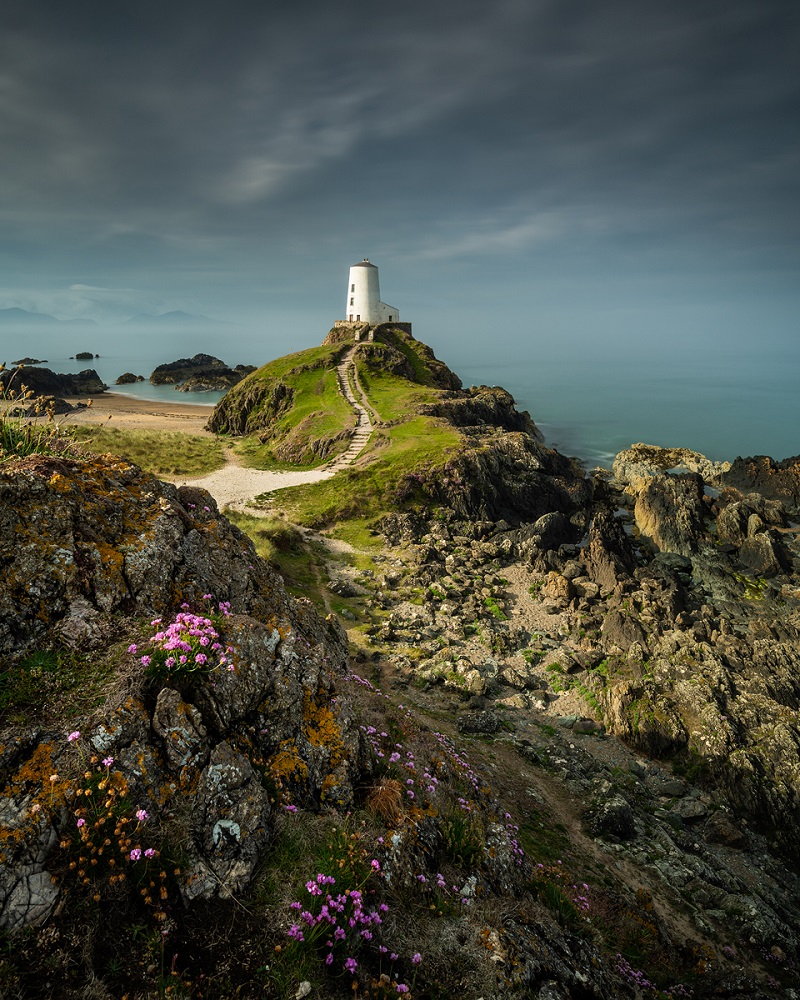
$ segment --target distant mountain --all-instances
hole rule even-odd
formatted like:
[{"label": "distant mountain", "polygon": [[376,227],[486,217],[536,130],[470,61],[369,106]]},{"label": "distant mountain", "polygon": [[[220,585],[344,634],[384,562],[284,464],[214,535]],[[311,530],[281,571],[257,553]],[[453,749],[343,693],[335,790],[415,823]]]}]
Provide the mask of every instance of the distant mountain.
[{"label": "distant mountain", "polygon": [[130,318],[126,323],[141,325],[147,324],[172,325],[226,325],[223,321],[215,320],[205,316],[189,314],[183,311],[177,310],[158,315],[141,313]]},{"label": "distant mountain", "polygon": [[49,325],[53,324],[70,325],[97,325],[94,320],[81,318],[81,319],[60,320],[48,314],[37,313],[14,307],[0,310],[0,324],[24,324]]}]

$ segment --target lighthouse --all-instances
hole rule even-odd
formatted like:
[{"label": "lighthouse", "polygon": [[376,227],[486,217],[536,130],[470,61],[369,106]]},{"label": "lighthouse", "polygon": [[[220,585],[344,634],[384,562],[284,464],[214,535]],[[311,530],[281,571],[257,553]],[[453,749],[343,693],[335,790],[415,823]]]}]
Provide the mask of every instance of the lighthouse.
[{"label": "lighthouse", "polygon": [[373,326],[380,324],[399,321],[399,312],[396,308],[380,301],[380,294],[378,268],[365,257],[362,261],[350,267],[348,282],[347,302],[345,314],[346,321],[367,323]]}]

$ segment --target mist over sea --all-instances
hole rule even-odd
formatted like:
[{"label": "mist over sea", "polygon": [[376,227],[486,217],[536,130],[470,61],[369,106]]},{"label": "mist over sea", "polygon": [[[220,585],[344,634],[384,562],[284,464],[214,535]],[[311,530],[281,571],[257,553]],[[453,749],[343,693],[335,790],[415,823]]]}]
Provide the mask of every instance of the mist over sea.
[{"label": "mist over sea", "polygon": [[[635,442],[692,448],[717,461],[762,453],[780,459],[800,454],[800,343],[761,338],[724,345],[709,342],[640,344],[614,350],[590,340],[536,343],[529,337],[506,345],[499,333],[492,342],[467,342],[440,330],[430,331],[415,323],[413,332],[460,376],[465,386],[476,384],[501,385],[513,394],[519,408],[527,410],[542,431],[548,444],[593,466],[610,466],[614,454]],[[163,402],[214,405],[220,393],[182,393],[169,386],[152,386],[149,382],[117,387],[113,382],[126,370],[147,378],[156,366],[205,351],[230,365],[262,363],[321,342],[327,330],[272,334],[234,326],[198,330],[118,327],[59,327],[37,330],[0,329],[0,359],[9,363],[25,356],[47,359],[49,368],[66,374],[93,367],[113,391]],[[69,359],[80,350],[101,355],[90,362]]]}]

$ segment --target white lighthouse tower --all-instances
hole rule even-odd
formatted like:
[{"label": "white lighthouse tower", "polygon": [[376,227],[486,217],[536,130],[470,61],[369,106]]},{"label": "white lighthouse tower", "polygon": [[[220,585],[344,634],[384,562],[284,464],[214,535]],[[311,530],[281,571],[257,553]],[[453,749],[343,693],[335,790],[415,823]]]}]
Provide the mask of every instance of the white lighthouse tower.
[{"label": "white lighthouse tower", "polygon": [[367,323],[372,326],[384,323],[399,321],[399,310],[380,301],[378,268],[366,258],[360,262],[352,266],[349,271],[347,302],[345,315],[347,321]]}]

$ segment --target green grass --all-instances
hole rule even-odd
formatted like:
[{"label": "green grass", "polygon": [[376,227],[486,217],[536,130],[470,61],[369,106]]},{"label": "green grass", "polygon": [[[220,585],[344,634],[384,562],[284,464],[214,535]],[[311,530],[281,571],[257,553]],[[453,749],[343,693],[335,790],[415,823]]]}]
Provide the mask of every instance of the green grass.
[{"label": "green grass", "polygon": [[391,422],[407,418],[415,412],[421,404],[432,402],[440,397],[440,390],[430,388],[411,382],[404,378],[371,368],[363,360],[357,358],[356,362],[360,383],[370,403],[383,422]]},{"label": "green grass", "polygon": [[40,650],[32,653],[17,663],[0,667],[0,723],[5,724],[26,725],[36,721],[46,720],[54,715],[59,719],[80,714],[104,702],[103,687],[113,671],[111,659],[96,655],[90,656],[71,651]]},{"label": "green grass", "polygon": [[353,430],[356,422],[355,413],[339,391],[334,358],[330,368],[317,368],[295,371],[283,377],[283,381],[295,390],[294,402],[291,408],[270,427],[268,440],[262,443],[257,437],[247,438],[237,445],[237,451],[248,466],[260,468],[295,468],[303,466],[312,468],[328,461],[339,452],[346,450],[349,443],[348,438],[336,443],[325,456],[315,455],[313,448],[316,442],[332,438],[344,430]]},{"label": "green grass", "polygon": [[324,527],[352,519],[378,518],[387,512],[428,506],[431,498],[424,478],[456,452],[461,440],[456,430],[430,418],[414,417],[395,427],[377,429],[364,455],[371,460],[366,464],[344,470],[332,478],[318,483],[294,487],[281,491],[281,506],[295,522],[319,527]]},{"label": "green grass", "polygon": [[[52,454],[65,452],[68,442],[53,412],[45,407],[24,384],[24,374],[15,385],[18,370],[4,383],[0,382],[0,465],[17,458],[23,458],[32,454]],[[31,405],[38,408],[33,418],[21,414],[14,415],[10,412],[17,408],[27,410]],[[5,372],[5,364],[0,364],[0,373]]]},{"label": "green grass", "polygon": [[[332,557],[319,542],[306,539],[296,527],[283,518],[259,518],[235,511],[227,511],[226,516],[252,540],[260,557],[266,561],[281,574],[287,589],[293,596],[307,598],[321,611],[327,611],[323,592],[328,580],[324,564]],[[344,607],[356,607],[346,600]]]},{"label": "green grass", "polygon": [[[229,417],[235,416],[239,405],[247,411],[246,426],[251,433],[237,440],[236,450],[246,465],[261,469],[312,468],[324,463],[347,448],[350,439],[334,440],[341,432],[355,428],[355,414],[338,389],[336,366],[347,345],[338,344],[318,347],[286,356],[271,362],[252,373],[228,393],[223,402]],[[292,393],[291,402],[272,396],[282,385]],[[254,404],[246,401],[254,394],[259,398]]]},{"label": "green grass", "polygon": [[110,427],[83,427],[70,427],[67,432],[71,438],[89,450],[99,454],[110,453],[135,463],[146,471],[158,476],[202,476],[224,466],[224,452],[222,444],[216,437],[164,431],[126,430]]}]

